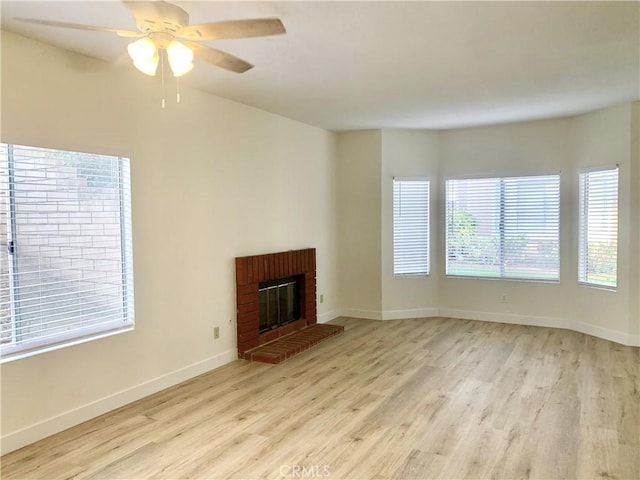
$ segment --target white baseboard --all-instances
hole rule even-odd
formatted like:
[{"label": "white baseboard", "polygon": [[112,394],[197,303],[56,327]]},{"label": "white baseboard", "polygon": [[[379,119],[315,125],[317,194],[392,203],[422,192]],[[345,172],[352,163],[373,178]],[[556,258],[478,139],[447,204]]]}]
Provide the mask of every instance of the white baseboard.
[{"label": "white baseboard", "polygon": [[317,316],[317,323],[322,324],[327,323],[332,320],[341,316],[342,316],[342,312],[338,310],[334,311],[332,311],[321,314]]},{"label": "white baseboard", "polygon": [[640,347],[640,334],[628,334],[627,337],[628,341],[625,345],[637,347]]},{"label": "white baseboard", "polygon": [[351,317],[364,319],[375,320],[382,320],[382,311],[376,311],[356,309],[342,309],[340,312],[341,316]]},{"label": "white baseboard", "polygon": [[601,327],[572,320],[555,317],[545,317],[511,314],[450,309],[439,309],[440,316],[454,318],[484,321],[524,325],[568,329],[625,345],[630,346],[640,346],[640,336]]},{"label": "white baseboard", "polygon": [[439,308],[421,308],[419,309],[395,310],[389,310],[383,311],[381,316],[383,320],[410,319],[408,318],[423,318],[434,317],[439,316]]},{"label": "white baseboard", "polygon": [[569,319],[557,317],[550,317],[523,315],[506,313],[487,312],[442,308],[430,308],[399,310],[375,311],[355,309],[348,309],[332,312],[333,318],[344,316],[374,320],[391,320],[415,318],[445,317],[483,321],[533,326],[568,329],[625,345],[630,346],[640,346],[640,335],[626,333]]},{"label": "white baseboard", "polygon": [[175,385],[212,370],[220,367],[237,359],[237,351],[233,349],[201,361],[100,399],[5,435],[1,439],[1,454],[5,454],[96,417],[157,392]]},{"label": "white baseboard", "polygon": [[608,340],[625,345],[639,347],[640,345],[640,335],[635,335],[584,323],[572,320],[570,329],[583,333]]},{"label": "white baseboard", "polygon": [[567,321],[557,317],[544,317],[504,313],[488,312],[461,310],[445,308],[439,310],[440,316],[444,317],[493,322],[544,327],[565,328],[570,328]]},{"label": "white baseboard", "polygon": [[394,310],[378,311],[355,309],[344,309],[339,311],[340,316],[344,316],[351,317],[374,320],[391,320],[415,318],[435,317],[439,315],[439,308],[420,308],[418,309]]}]

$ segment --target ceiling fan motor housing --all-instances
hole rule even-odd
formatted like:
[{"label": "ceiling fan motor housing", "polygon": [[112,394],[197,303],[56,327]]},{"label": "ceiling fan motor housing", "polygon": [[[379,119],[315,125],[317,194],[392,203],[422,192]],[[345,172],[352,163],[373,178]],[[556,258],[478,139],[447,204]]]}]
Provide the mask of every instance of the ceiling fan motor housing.
[{"label": "ceiling fan motor housing", "polygon": [[187,12],[178,6],[164,2],[155,2],[159,8],[157,11],[157,15],[140,17],[136,19],[136,24],[139,30],[146,33],[157,32],[166,32],[175,35],[177,31],[189,24],[189,16]]}]

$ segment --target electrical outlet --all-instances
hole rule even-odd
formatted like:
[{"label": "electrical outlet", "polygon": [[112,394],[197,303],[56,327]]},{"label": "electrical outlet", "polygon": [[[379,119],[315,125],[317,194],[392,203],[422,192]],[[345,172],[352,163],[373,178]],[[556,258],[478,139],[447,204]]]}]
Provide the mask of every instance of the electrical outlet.
[{"label": "electrical outlet", "polygon": [[214,326],[214,339],[218,339],[220,335],[219,329],[220,328],[216,326],[215,328]]},{"label": "electrical outlet", "polygon": [[324,295],[322,294],[320,294],[319,298],[319,302],[322,303],[324,302]]}]

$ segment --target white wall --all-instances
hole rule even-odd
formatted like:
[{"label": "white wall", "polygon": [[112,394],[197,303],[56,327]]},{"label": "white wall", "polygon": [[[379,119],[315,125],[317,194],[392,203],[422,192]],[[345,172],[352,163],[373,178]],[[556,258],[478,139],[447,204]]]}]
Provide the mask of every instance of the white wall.
[{"label": "white wall", "polygon": [[632,240],[630,243],[630,257],[637,259],[632,264],[630,268],[630,293],[629,297],[630,301],[630,334],[637,338],[640,337],[640,186],[640,102],[636,102],[632,104],[631,115],[631,148],[630,185],[631,191],[630,202],[631,208],[630,217],[630,229]]},{"label": "white wall", "polygon": [[[433,199],[438,199],[440,194],[439,183],[439,154],[438,133],[433,131],[383,129],[382,134],[381,198],[382,232],[382,319],[437,316],[439,279],[441,275],[441,265],[435,257],[436,249],[431,250],[430,262],[431,270],[429,276],[421,277],[395,277],[393,271],[393,177],[428,177],[430,181],[430,194]],[[430,213],[431,222],[430,229],[430,238],[432,245],[438,245],[437,211],[439,207],[434,201]]]},{"label": "white wall", "polygon": [[[633,159],[631,154],[632,144],[632,105],[628,104],[591,113],[573,118],[571,124],[572,129],[574,170],[573,180],[574,203],[573,208],[577,210],[577,173],[581,168],[619,164],[618,267],[618,285],[615,292],[602,289],[579,286],[572,282],[571,289],[566,292],[573,305],[568,317],[574,321],[587,324],[602,329],[637,334],[637,312],[631,306],[630,298],[638,298],[639,293],[637,270],[639,259],[632,247],[638,240],[637,223],[634,231],[632,227],[632,217],[638,217],[637,199],[634,206],[632,199],[640,188],[640,182],[637,175],[637,158]],[[573,245],[577,245],[577,219],[574,218],[569,232]],[[577,275],[577,255],[572,255],[571,279]],[[632,187],[637,192],[632,195]]]},{"label": "white wall", "polygon": [[[554,120],[445,131],[441,135],[441,170],[443,183],[447,178],[464,175],[504,175],[564,173],[561,177],[561,224],[565,226],[572,216],[567,203],[568,198],[566,186],[570,183],[568,173],[571,162],[570,146],[566,139],[569,133],[568,119]],[[570,306],[566,304],[564,295],[558,285],[539,282],[488,280],[443,277],[440,286],[440,307],[449,311],[447,315],[468,317],[480,314],[523,315],[530,317],[547,317],[564,319]],[[563,254],[569,250],[569,238],[561,233],[561,284],[573,282],[568,272],[569,256]],[[439,212],[440,231],[444,232],[444,210]],[[438,257],[444,262],[444,247]],[[506,303],[501,301],[506,294]]]},{"label": "white wall", "polygon": [[[161,111],[159,82],[130,68],[115,69],[103,63],[4,32],[2,36],[2,142],[121,155],[131,158],[136,326],[135,331],[12,362],[2,365],[2,445],[5,452],[236,358],[234,257],[307,247],[317,247],[318,292],[324,294],[324,303],[319,305],[319,319],[332,319],[337,308],[335,134],[184,87],[180,106],[168,95],[167,108]],[[220,339],[213,341],[213,326],[220,326]]]},{"label": "white wall", "polygon": [[[638,296],[638,279],[631,274],[639,259],[632,254],[631,245],[638,240],[638,230],[631,230],[631,218],[638,209],[631,201],[631,184],[639,188],[638,180],[631,177],[632,164],[631,145],[631,105],[628,104],[570,118],[447,131],[441,135],[441,170],[444,177],[462,174],[507,174],[561,172],[561,278],[559,284],[514,281],[458,279],[444,278],[441,282],[440,308],[448,315],[467,318],[494,319],[510,322],[546,325],[569,328],[625,343],[637,344],[637,312],[630,310],[631,299]],[[578,175],[581,167],[615,165],[620,164],[618,276],[618,287],[615,291],[577,285],[578,205]],[[501,303],[502,295],[506,295],[507,303]]]},{"label": "white wall", "polygon": [[[640,344],[639,325],[640,268],[639,241],[640,209],[639,205],[640,171],[638,156],[638,101],[575,117],[434,132],[420,131],[382,130],[382,150],[370,152],[367,169],[381,170],[380,178],[370,175],[371,186],[357,185],[358,191],[369,190],[369,198],[375,198],[375,187],[382,192],[379,212],[375,204],[358,207],[368,216],[374,213],[381,215],[382,252],[374,249],[348,259],[351,269],[371,268],[380,262],[382,288],[379,310],[366,312],[365,318],[389,319],[437,315],[569,328],[627,344]],[[509,280],[450,278],[445,276],[444,213],[444,180],[454,176],[540,174],[561,172],[561,278],[559,283],[530,282]],[[611,165],[620,164],[619,286],[616,292],[577,285],[577,229],[578,173],[582,166]],[[432,225],[431,248],[432,274],[426,278],[394,278],[392,272],[392,199],[390,181],[392,176],[429,176],[432,180]],[[354,161],[351,157],[358,149],[352,134],[339,134],[338,153],[341,164]],[[351,193],[357,174],[338,184],[339,207],[352,202]],[[340,223],[339,240],[354,234],[349,223]],[[371,299],[359,298],[373,307],[378,305],[378,292],[370,290]],[[375,237],[376,219],[369,218],[367,235]],[[340,306],[348,312],[352,307],[349,296],[340,300]],[[368,271],[368,275],[377,279],[377,272]],[[357,218],[357,212],[352,212],[350,217]]]},{"label": "white wall", "polygon": [[339,305],[343,307],[342,314],[366,318],[378,318],[380,314],[382,298],[381,267],[381,194],[380,186],[382,141],[380,131],[357,131],[338,134],[337,176],[338,238]]},{"label": "white wall", "polygon": [[[432,263],[432,273],[426,277],[398,278],[393,276],[392,201],[392,180],[394,176],[427,176],[434,180],[431,186],[433,195],[437,195],[438,147],[436,132],[386,129],[380,130],[354,131],[338,133],[338,153],[337,182],[338,208],[339,304],[343,315],[372,319],[385,319],[429,316],[436,313],[438,293],[438,262]],[[436,241],[436,221],[431,224],[432,241]]]}]

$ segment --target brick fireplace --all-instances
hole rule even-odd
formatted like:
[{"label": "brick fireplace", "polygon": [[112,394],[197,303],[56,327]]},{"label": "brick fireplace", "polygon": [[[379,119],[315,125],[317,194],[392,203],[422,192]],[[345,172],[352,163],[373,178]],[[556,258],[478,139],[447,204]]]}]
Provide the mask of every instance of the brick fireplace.
[{"label": "brick fireplace", "polygon": [[[247,358],[245,353],[260,346],[317,323],[316,294],[316,249],[297,250],[236,258],[237,326],[237,341],[239,358]],[[265,328],[263,313],[262,329],[260,317],[260,291],[266,289],[270,285],[277,285],[280,279],[290,282],[294,278],[298,285],[295,290],[297,297],[296,302],[298,319],[287,318],[285,325],[275,324]]]}]

